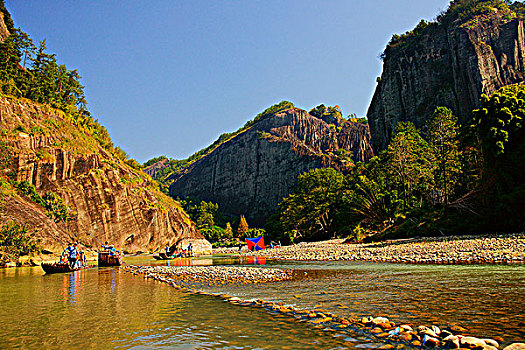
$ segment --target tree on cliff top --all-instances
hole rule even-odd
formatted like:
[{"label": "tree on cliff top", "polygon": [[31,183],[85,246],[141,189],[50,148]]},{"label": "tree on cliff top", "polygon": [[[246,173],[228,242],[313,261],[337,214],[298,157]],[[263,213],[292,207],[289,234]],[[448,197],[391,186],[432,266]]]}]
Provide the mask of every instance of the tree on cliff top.
[{"label": "tree on cliff top", "polygon": [[331,107],[333,106],[328,106],[328,107],[323,104],[321,104],[311,109],[308,113],[313,116],[320,118],[327,116],[331,116],[337,118],[342,118],[342,113],[341,109],[338,105]]}]

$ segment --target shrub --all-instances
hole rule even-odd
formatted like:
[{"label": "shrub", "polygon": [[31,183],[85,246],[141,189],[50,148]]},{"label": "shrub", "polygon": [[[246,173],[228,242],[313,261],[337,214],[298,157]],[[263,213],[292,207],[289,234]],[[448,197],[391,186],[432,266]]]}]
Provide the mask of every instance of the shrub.
[{"label": "shrub", "polygon": [[11,221],[4,224],[0,229],[0,248],[4,254],[0,255],[0,265],[10,261],[18,260],[19,256],[28,254],[32,252],[36,252],[41,250],[38,241],[33,238],[31,234],[29,234],[29,229],[25,226]]}]

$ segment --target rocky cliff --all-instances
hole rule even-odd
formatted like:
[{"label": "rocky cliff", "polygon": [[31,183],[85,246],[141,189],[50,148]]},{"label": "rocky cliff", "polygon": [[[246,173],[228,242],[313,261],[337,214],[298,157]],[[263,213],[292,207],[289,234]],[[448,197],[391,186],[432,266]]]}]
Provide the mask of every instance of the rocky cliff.
[{"label": "rocky cliff", "polygon": [[[127,252],[152,251],[167,244],[185,246],[191,241],[195,251],[210,251],[211,247],[177,203],[156,189],[156,184],[146,175],[129,167],[101,146],[93,137],[94,131],[87,123],[60,111],[28,101],[0,96],[0,144],[2,151],[0,174],[2,182],[0,194],[0,222],[15,221],[27,224],[41,241],[44,248],[53,251],[58,251],[73,238],[88,246],[99,246],[100,242],[108,241]],[[27,196],[22,195],[13,188],[23,181],[33,184],[40,196],[52,192],[58,195],[68,207],[71,218],[65,221],[53,220],[43,207]]]},{"label": "rocky cliff", "polygon": [[232,215],[244,214],[251,224],[261,224],[275,210],[278,203],[290,193],[295,184],[298,175],[311,169],[328,166],[343,170],[353,165],[353,161],[366,161],[373,156],[370,144],[370,136],[367,125],[339,119],[327,122],[295,107],[262,119],[222,144],[211,152],[172,177],[174,181],[170,187],[170,195],[177,197],[194,197],[219,204],[219,210]]},{"label": "rocky cliff", "polygon": [[10,33],[14,28],[12,20],[9,13],[6,9],[3,1],[0,1],[0,42],[4,41],[10,34]]},{"label": "rocky cliff", "polygon": [[[478,108],[481,94],[490,94],[502,86],[523,81],[525,72],[525,38],[523,21],[517,18],[516,13],[509,11],[505,5],[492,8],[486,4],[485,11],[469,17],[463,12],[454,17],[454,3],[446,14],[439,21],[416,28],[413,32],[398,40],[394,40],[386,47],[383,63],[383,70],[367,113],[373,145],[376,151],[386,147],[398,121],[412,121],[418,126],[422,127],[436,106],[446,106],[453,110],[461,122],[469,120],[473,109]],[[478,7],[485,6],[481,1]]]}]

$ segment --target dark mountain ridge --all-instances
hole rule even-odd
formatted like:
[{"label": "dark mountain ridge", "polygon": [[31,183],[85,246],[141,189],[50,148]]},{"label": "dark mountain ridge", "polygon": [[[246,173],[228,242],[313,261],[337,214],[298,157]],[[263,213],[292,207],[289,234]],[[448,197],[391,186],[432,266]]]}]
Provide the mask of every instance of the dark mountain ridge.
[{"label": "dark mountain ridge", "polygon": [[501,87],[511,84],[523,82],[525,75],[525,37],[523,21],[524,5],[518,1],[510,6],[502,1],[481,1],[457,0],[452,2],[448,10],[437,18],[436,22],[428,23],[423,21],[412,31],[403,35],[394,35],[383,53],[383,70],[367,113],[375,152],[386,148],[397,123],[401,121],[410,121],[422,128],[437,105],[448,107],[458,116],[460,122],[464,123],[472,118],[471,111],[481,106],[479,100],[482,94],[489,95]]}]

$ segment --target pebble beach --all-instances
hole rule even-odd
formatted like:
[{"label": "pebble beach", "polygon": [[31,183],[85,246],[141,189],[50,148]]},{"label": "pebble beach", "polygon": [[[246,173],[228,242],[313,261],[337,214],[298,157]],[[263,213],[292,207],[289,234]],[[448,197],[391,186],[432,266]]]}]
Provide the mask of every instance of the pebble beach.
[{"label": "pebble beach", "polygon": [[[276,259],[291,260],[330,260],[353,261],[386,262],[396,263],[447,264],[490,263],[525,263],[525,233],[517,233],[515,234],[472,236],[462,236],[431,238],[421,238],[362,244],[346,244],[343,239],[337,239],[326,241],[306,243],[302,243],[254,252],[250,252],[243,248],[242,255],[253,255]],[[219,248],[214,250],[214,254],[238,254],[238,248]]]}]

